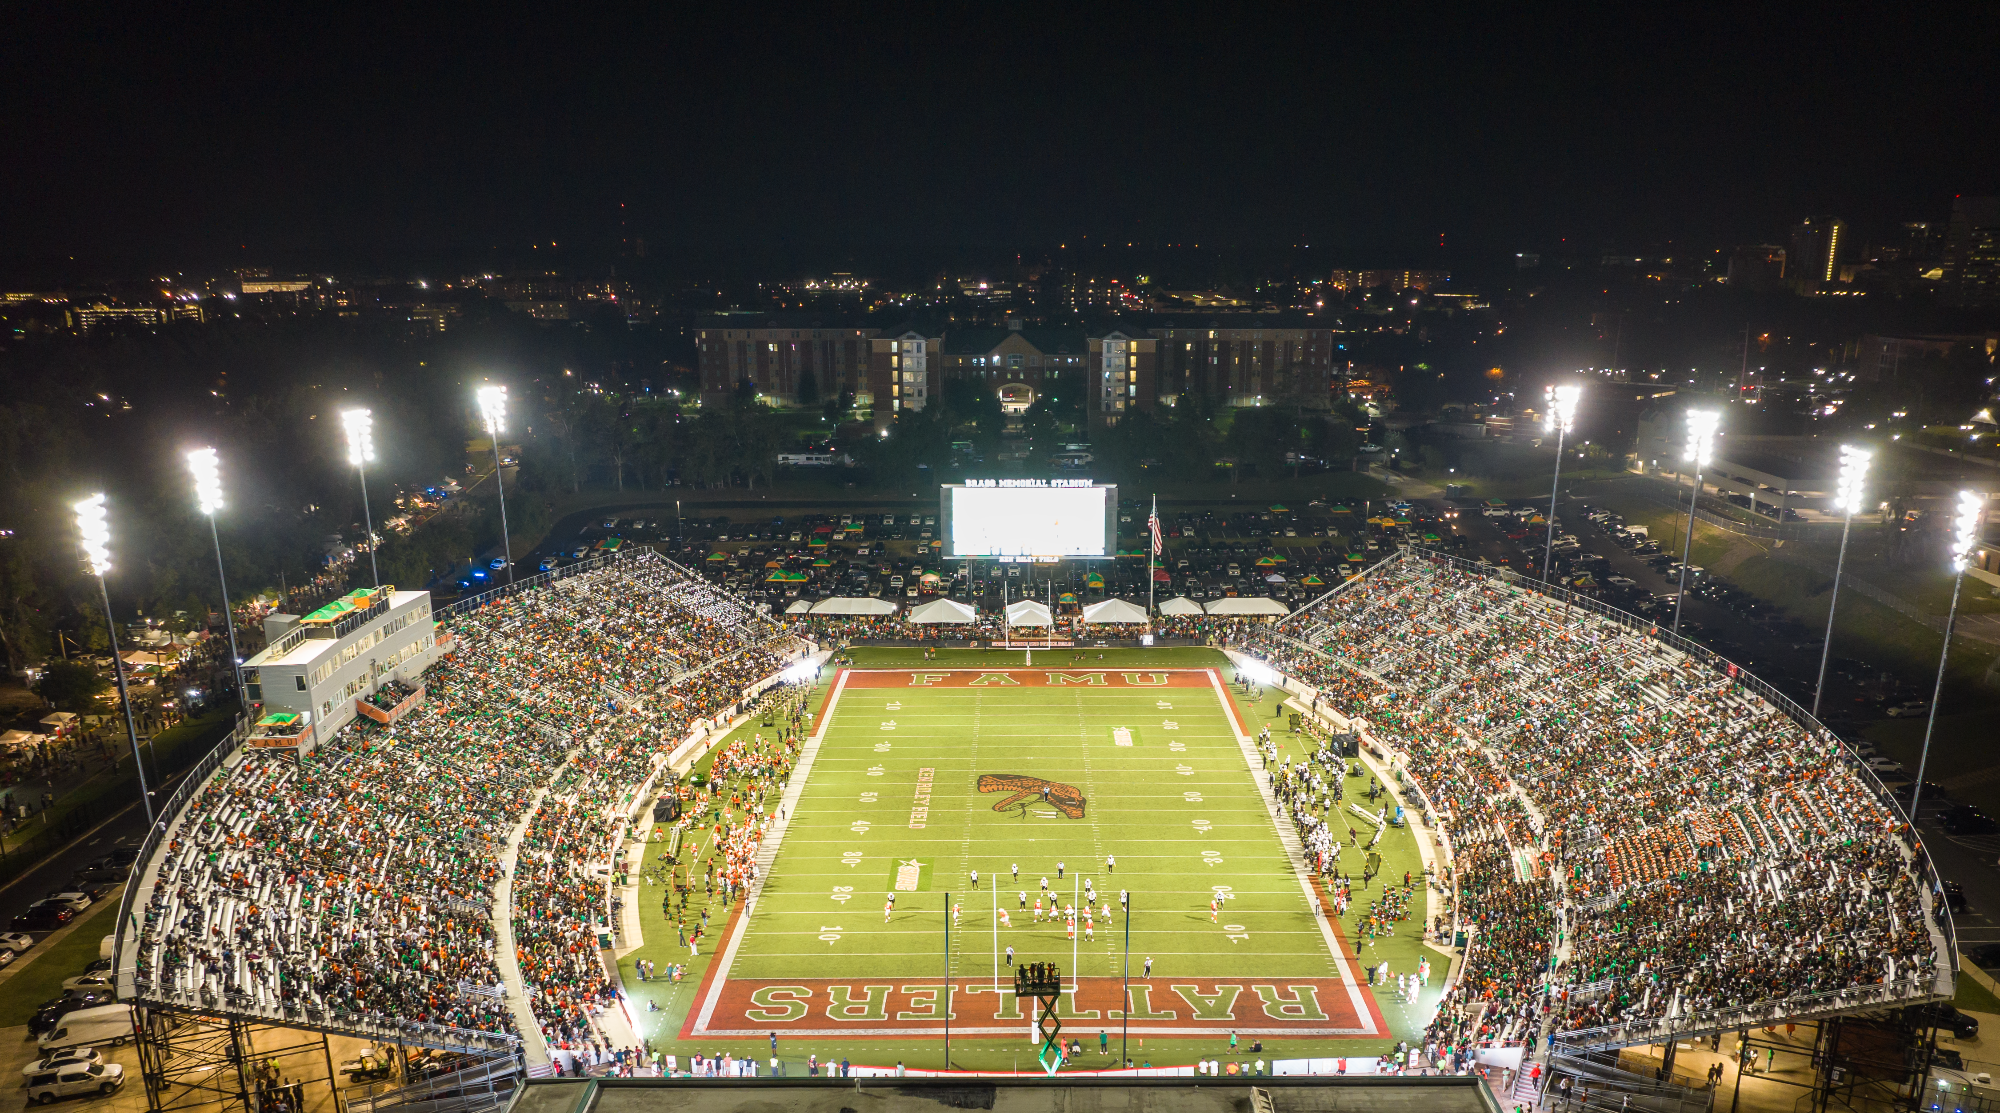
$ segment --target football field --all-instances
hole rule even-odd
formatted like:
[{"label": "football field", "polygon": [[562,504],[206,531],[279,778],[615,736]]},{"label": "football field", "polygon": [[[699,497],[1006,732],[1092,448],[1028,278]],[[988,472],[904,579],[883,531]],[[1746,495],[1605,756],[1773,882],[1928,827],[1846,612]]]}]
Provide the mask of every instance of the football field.
[{"label": "football field", "polygon": [[[1298,873],[1258,785],[1262,765],[1218,668],[1108,667],[1060,650],[1034,653],[1034,666],[950,663],[846,669],[833,676],[802,757],[803,774],[763,889],[728,920],[685,1018],[681,1038],[908,1037],[942,1030],[949,985],[952,1035],[1025,1038],[1030,1017],[1013,997],[1009,962],[1053,961],[1071,985],[1062,1007],[1071,1035],[1127,1025],[1134,1034],[1175,1040],[1233,1030],[1247,1036],[1379,1041],[1391,1033],[1314,885]],[[1130,1017],[1125,1016],[1129,926]]]}]

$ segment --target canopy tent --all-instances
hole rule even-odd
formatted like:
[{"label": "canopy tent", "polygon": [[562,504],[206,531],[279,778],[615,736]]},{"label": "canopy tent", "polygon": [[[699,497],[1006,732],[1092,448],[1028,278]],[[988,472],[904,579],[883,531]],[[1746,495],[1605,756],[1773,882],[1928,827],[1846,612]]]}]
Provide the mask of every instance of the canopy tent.
[{"label": "canopy tent", "polygon": [[1268,574],[1264,577],[1264,581],[1268,584],[1283,584],[1286,578],[1282,575],[1274,572]]},{"label": "canopy tent", "polygon": [[766,582],[791,582],[804,583],[810,578],[806,572],[780,570],[772,571],[766,578]]},{"label": "canopy tent", "polygon": [[811,612],[813,608],[812,601],[800,599],[791,603],[785,610],[785,614],[802,614]]},{"label": "canopy tent", "polygon": [[1053,622],[1051,611],[1045,604],[1032,600],[1021,600],[1009,606],[1006,611],[1007,621],[1010,626],[1052,626]]},{"label": "canopy tent", "polygon": [[884,615],[896,613],[897,607],[893,602],[877,598],[862,597],[833,597],[821,601],[811,608],[812,613],[818,615]]},{"label": "canopy tent", "polygon": [[1267,555],[1259,558],[1256,562],[1256,566],[1261,567],[1274,567],[1278,564],[1284,562],[1286,558],[1274,555]]},{"label": "canopy tent", "polygon": [[1156,582],[1165,583],[1170,582],[1171,578],[1167,570],[1160,567],[1154,567],[1152,571],[1152,579]]},{"label": "canopy tent", "polygon": [[1085,584],[1090,587],[1101,588],[1104,586],[1104,578],[1100,573],[1092,572],[1085,577]]},{"label": "canopy tent", "polygon": [[1078,597],[1073,593],[1066,592],[1059,595],[1057,602],[1063,604],[1075,604],[1079,602]]},{"label": "canopy tent", "polygon": [[1310,586],[1324,586],[1325,582],[1322,578],[1315,574],[1308,574],[1300,581],[1303,585]]},{"label": "canopy tent", "polygon": [[1113,598],[1086,607],[1083,611],[1083,617],[1086,623],[1101,624],[1144,624],[1149,621],[1145,610],[1125,600]]},{"label": "canopy tent", "polygon": [[913,624],[966,624],[976,621],[977,613],[972,606],[949,599],[938,599],[911,610],[907,618]]},{"label": "canopy tent", "polygon": [[1185,597],[1177,597],[1163,602],[1158,606],[1159,613],[1164,616],[1179,616],[1202,615],[1206,613],[1200,604]]},{"label": "canopy tent", "polygon": [[1211,615],[1238,616],[1281,616],[1291,613],[1289,608],[1273,599],[1257,597],[1221,598],[1208,604],[1207,613]]}]

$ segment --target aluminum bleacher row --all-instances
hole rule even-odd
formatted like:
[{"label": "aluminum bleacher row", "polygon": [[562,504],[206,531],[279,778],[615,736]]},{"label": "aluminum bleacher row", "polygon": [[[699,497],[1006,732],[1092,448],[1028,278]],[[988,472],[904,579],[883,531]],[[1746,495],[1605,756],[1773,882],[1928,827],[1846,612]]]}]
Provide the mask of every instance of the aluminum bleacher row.
[{"label": "aluminum bleacher row", "polygon": [[1444,1042],[1490,1035],[1499,1011],[1563,1045],[1606,1047],[1951,996],[1956,972],[1952,927],[1934,868],[1884,787],[1837,738],[1788,699],[1708,651],[1604,605],[1422,549],[1407,549],[1255,636],[1247,648],[1360,728],[1422,792],[1432,826],[1451,850],[1455,890],[1457,922],[1473,936],[1466,966],[1432,1030]]},{"label": "aluminum bleacher row", "polygon": [[506,1051],[519,1043],[521,1015],[503,990],[501,938],[519,932],[521,984],[530,1015],[545,1031],[594,991],[591,973],[577,968],[570,943],[602,926],[604,901],[564,903],[556,912],[554,894],[580,892],[595,858],[608,857],[601,817],[575,852],[537,855],[537,866],[516,871],[510,903],[534,902],[530,932],[510,908],[495,907],[509,841],[565,851],[569,829],[538,829],[529,820],[544,795],[561,814],[625,807],[654,774],[676,743],[770,677],[799,646],[777,626],[701,578],[643,549],[566,569],[438,611],[440,643],[452,646],[426,674],[428,699],[391,726],[360,718],[307,756],[242,748],[240,731],[202,762],[165,806],[121,907],[116,968],[121,998],[463,1052]]}]

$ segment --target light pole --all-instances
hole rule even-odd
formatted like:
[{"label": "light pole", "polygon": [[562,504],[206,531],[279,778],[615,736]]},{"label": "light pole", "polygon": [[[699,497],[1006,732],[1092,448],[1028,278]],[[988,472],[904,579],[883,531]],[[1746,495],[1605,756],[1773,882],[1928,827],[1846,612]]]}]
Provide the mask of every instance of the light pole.
[{"label": "light pole", "polygon": [[1925,770],[1944,678],[1956,613],[1966,568],[1973,550],[1980,540],[1982,512],[1987,498],[1962,489],[1957,498],[1952,563],[1954,574],[1954,592],[1944,632],[1944,640],[1913,792],[1909,816],[1914,831],[1917,820]]},{"label": "light pole", "polygon": [[1545,387],[1546,412],[1544,422],[1545,432],[1554,431],[1558,438],[1555,460],[1555,477],[1552,483],[1551,499],[1542,575],[1545,584],[1549,582],[1549,576],[1559,488],[1560,466],[1566,434],[1573,426],[1574,415],[1580,398],[1580,386],[1572,385]]},{"label": "light pole", "polygon": [[350,461],[357,470],[364,507],[364,513],[374,586],[380,587],[379,569],[376,562],[375,539],[366,489],[365,464],[374,460],[371,412],[365,408],[352,408],[343,411],[341,415],[349,451]]},{"label": "light pole", "polygon": [[1714,435],[1719,424],[1720,412],[1713,410],[1689,410],[1686,415],[1688,438],[1685,459],[1694,461],[1696,467],[1691,495],[1679,590],[1677,594],[1672,630],[1677,636],[1686,594],[1688,577],[1688,563],[1691,556],[1692,533],[1704,469],[1711,460]]},{"label": "light pole", "polygon": [[100,493],[73,504],[88,570],[97,578],[103,602],[117,687],[127,728],[150,831],[155,820],[125,679],[124,668],[118,645],[104,576],[111,569],[108,551],[109,532],[104,494]]},{"label": "light pole", "polygon": [[247,713],[248,708],[241,676],[241,664],[233,622],[233,614],[228,594],[215,514],[224,507],[219,477],[219,462],[216,450],[209,447],[189,451],[186,455],[194,479],[200,512],[209,520],[218,566],[218,575],[230,645],[231,663],[240,704]]},{"label": "light pole", "polygon": [[1840,448],[1841,465],[1835,507],[1843,513],[1843,531],[1832,589],[1821,663],[1815,688],[1812,715],[1817,719],[1820,709],[1825,676],[1830,654],[1830,645],[1841,575],[1844,568],[1844,557],[1854,513],[1862,507],[1863,487],[1872,456],[1871,450],[1843,444]]},{"label": "light pole", "polygon": [[504,486],[501,475],[502,465],[499,437],[504,430],[507,394],[505,386],[490,385],[478,388],[477,399],[491,441],[496,463],[495,478],[503,530],[503,548],[509,585],[514,581],[513,565],[504,499]]}]

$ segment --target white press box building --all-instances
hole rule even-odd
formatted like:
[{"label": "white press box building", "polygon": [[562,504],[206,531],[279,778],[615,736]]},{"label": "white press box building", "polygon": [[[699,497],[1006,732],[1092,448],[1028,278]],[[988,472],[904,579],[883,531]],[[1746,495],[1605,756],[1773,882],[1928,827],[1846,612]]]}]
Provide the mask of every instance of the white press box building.
[{"label": "white press box building", "polygon": [[260,714],[249,739],[249,746],[309,752],[362,712],[383,720],[385,715],[359,705],[392,679],[418,689],[421,675],[438,654],[430,596],[427,591],[402,591],[388,585],[355,591],[303,617],[273,614],[264,621],[268,645],[243,666],[247,699]]}]

